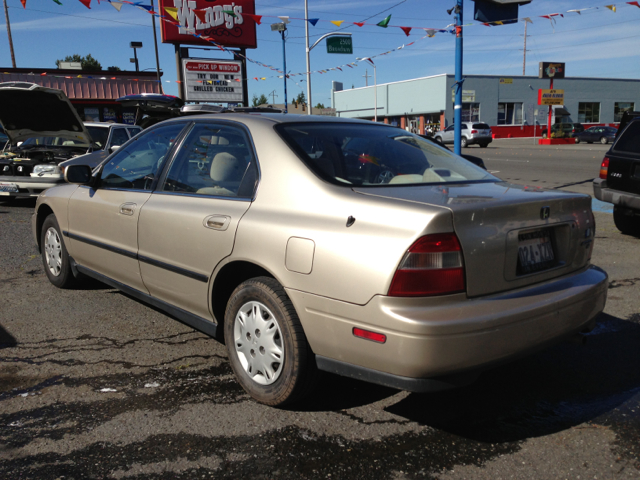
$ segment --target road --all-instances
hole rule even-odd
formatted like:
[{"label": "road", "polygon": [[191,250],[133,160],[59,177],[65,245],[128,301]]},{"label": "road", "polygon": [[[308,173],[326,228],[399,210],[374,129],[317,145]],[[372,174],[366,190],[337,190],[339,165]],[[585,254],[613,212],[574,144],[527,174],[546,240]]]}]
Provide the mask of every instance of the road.
[{"label": "road", "polygon": [[[477,383],[466,388],[437,394],[411,394],[326,374],[312,399],[282,411],[254,403],[235,382],[223,346],[156,310],[101,284],[92,283],[79,290],[58,290],[48,283],[29,231],[33,201],[22,201],[0,207],[0,479],[87,479],[305,478],[560,479],[640,479],[640,239],[619,234],[609,213],[596,212],[597,233],[592,262],[608,270],[611,282],[606,310],[585,346],[566,343],[484,373]],[[535,185],[589,190],[587,183],[577,183],[597,173],[603,147],[545,150],[495,142],[487,149],[466,148],[469,154],[482,154],[489,168],[502,177]]]}]

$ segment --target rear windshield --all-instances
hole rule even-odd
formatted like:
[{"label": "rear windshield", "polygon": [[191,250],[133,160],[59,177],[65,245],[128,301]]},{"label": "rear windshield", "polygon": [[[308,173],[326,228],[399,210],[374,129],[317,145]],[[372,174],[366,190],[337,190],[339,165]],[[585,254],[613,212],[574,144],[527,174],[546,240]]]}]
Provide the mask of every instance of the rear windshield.
[{"label": "rear windshield", "polygon": [[640,153],[640,121],[634,121],[627,126],[618,139],[613,148],[617,151],[627,152],[636,154]]},{"label": "rear windshield", "polygon": [[309,167],[321,177],[335,184],[378,187],[388,185],[462,182],[478,181],[497,181],[498,179],[479,167],[428,140],[396,128],[373,124],[325,123],[308,123],[290,124],[277,124],[276,129],[288,144]]},{"label": "rear windshield", "polygon": [[490,129],[490,126],[484,123],[474,123],[473,126],[474,129]]}]

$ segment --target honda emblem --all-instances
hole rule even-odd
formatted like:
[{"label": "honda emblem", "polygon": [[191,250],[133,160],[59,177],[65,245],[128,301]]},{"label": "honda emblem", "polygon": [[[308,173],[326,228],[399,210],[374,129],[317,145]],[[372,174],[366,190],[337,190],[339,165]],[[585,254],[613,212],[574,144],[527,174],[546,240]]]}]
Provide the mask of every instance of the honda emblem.
[{"label": "honda emblem", "polygon": [[540,215],[541,219],[544,220],[548,219],[550,216],[550,207],[548,206],[546,206],[541,208]]}]

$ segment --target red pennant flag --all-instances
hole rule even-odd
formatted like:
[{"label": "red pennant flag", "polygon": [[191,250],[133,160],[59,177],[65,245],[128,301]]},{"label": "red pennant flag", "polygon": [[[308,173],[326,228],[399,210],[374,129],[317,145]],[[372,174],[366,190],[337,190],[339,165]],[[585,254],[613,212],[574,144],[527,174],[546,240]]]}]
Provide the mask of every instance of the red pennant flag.
[{"label": "red pennant flag", "polygon": [[409,36],[411,31],[412,27],[399,27],[402,29],[406,36]]},{"label": "red pennant flag", "polygon": [[414,44],[416,42],[412,42],[408,44],[405,46],[410,46]]},{"label": "red pennant flag", "polygon": [[91,1],[92,0],[79,0],[80,2],[88,8],[91,9],[90,5]]},{"label": "red pennant flag", "polygon": [[205,18],[205,10],[199,9],[194,9],[193,11],[195,15],[200,21],[202,23],[206,23]]},{"label": "red pennant flag", "polygon": [[631,2],[627,2],[627,4],[634,5],[638,7],[639,9],[640,7],[640,5],[638,1],[629,1]]},{"label": "red pennant flag", "polygon": [[26,0],[20,0],[22,4],[24,9],[26,9]]},{"label": "red pennant flag", "polygon": [[254,80],[258,81],[258,77],[253,77]]},{"label": "red pennant flag", "polygon": [[243,16],[249,17],[253,19],[254,20],[256,24],[260,25],[262,16],[261,15],[247,14],[243,14]]},{"label": "red pennant flag", "polygon": [[339,67],[335,67],[339,70],[341,71],[343,70]]},{"label": "red pennant flag", "polygon": [[354,22],[354,24],[360,27],[361,27],[366,23],[364,22]]}]

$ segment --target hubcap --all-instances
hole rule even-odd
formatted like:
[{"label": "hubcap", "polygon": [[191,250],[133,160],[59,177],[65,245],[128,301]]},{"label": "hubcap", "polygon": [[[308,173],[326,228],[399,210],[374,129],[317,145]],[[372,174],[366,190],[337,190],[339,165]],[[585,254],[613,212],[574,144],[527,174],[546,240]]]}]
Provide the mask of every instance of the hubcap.
[{"label": "hubcap", "polygon": [[61,256],[62,252],[62,246],[60,238],[55,228],[51,227],[47,230],[45,236],[44,249],[47,266],[50,272],[54,276],[59,276],[61,272],[62,258]]},{"label": "hubcap", "polygon": [[234,321],[234,332],[235,348],[243,369],[252,380],[261,385],[270,385],[278,379],[281,373],[285,355],[281,331],[274,315],[264,304],[256,301],[246,302],[239,310]]}]

